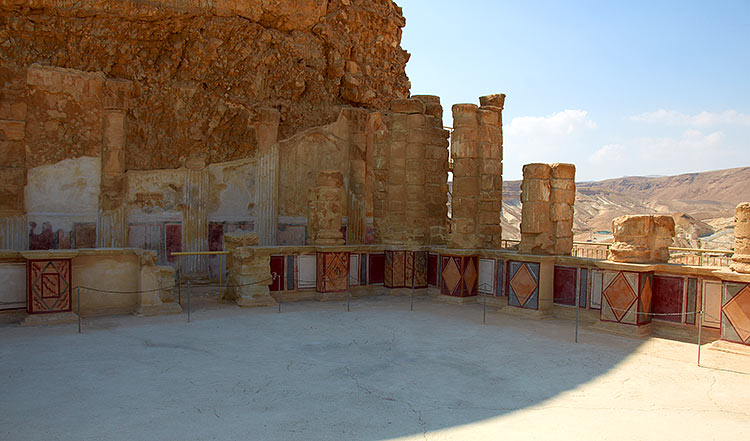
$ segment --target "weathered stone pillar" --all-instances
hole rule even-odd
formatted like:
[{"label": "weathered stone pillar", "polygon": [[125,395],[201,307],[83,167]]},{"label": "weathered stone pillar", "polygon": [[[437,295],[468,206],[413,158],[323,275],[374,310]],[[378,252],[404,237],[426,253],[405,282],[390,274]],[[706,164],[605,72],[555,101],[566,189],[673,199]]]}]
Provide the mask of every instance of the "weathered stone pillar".
[{"label": "weathered stone pillar", "polygon": [[452,226],[448,244],[454,248],[479,248],[476,220],[479,200],[480,176],[479,145],[478,141],[479,125],[477,118],[478,108],[475,104],[457,104],[452,107],[453,119],[453,126],[451,155],[453,159],[452,218]]},{"label": "weathered stone pillar", "polygon": [[421,166],[424,170],[424,184],[423,191],[427,223],[426,242],[435,245],[445,244],[448,227],[448,208],[447,210],[449,141],[450,132],[444,129],[442,117],[443,111],[439,97],[427,95],[416,95],[412,97],[422,102],[425,107],[425,123],[424,127],[425,135],[424,157]]},{"label": "weathered stone pillar", "polygon": [[521,232],[522,238],[518,249],[523,253],[556,255],[568,255],[572,252],[573,238],[572,230],[575,196],[575,166],[571,164],[549,164],[533,163],[524,166],[521,198],[522,210]]},{"label": "weathered stone pillar", "polygon": [[502,111],[504,104],[505,94],[484,96],[480,98],[481,107],[471,104],[458,104],[453,106],[453,129],[451,154],[454,162],[453,173],[452,207],[453,215],[449,246],[456,248],[501,248],[502,170]]},{"label": "weathered stone pillar", "polygon": [[[209,186],[208,181],[208,171],[205,160],[199,156],[188,160],[186,166],[187,170],[185,178],[184,191],[185,197],[182,224],[182,247],[183,251],[201,252],[208,251],[208,228],[207,207]],[[207,256],[195,256],[184,256],[182,261],[185,273],[208,273]]]},{"label": "weathered stone pillar", "polygon": [[266,306],[275,305],[276,301],[271,297],[269,287],[272,277],[270,270],[271,249],[257,247],[258,243],[257,233],[228,233],[224,235],[225,248],[229,253],[227,257],[227,266],[229,273],[227,289],[223,298],[233,300],[240,306]]},{"label": "weathered stone pillar", "polygon": [[278,174],[279,164],[279,149],[277,141],[280,118],[280,112],[275,109],[259,109],[257,127],[257,177],[256,206],[256,231],[261,245],[275,245],[278,226],[278,210],[279,178]]},{"label": "weathered stone pillar", "polygon": [[174,274],[175,270],[170,266],[156,266],[157,254],[155,251],[140,250],[139,260],[140,270],[138,289],[140,292],[138,296],[138,306],[136,314],[141,315],[152,315],[178,313],[182,312],[182,308],[174,299],[172,291],[174,284]]},{"label": "weathered stone pillar", "polygon": [[352,108],[342,111],[349,123],[349,174],[346,207],[347,224],[346,239],[346,244],[364,244],[366,240],[367,220],[366,216],[367,208],[368,164],[367,158],[368,146],[368,127],[369,113],[366,109]]},{"label": "weathered stone pillar", "polygon": [[665,262],[669,260],[669,248],[675,235],[675,224],[672,216],[660,215],[627,215],[613,219],[612,227],[614,242],[609,251],[608,260],[619,262],[642,263]]},{"label": "weathered stone pillar", "polygon": [[101,157],[101,189],[99,205],[99,213],[97,225],[97,246],[117,248],[125,246],[127,242],[127,228],[124,212],[126,157],[125,153],[127,112],[132,85],[130,81],[107,79],[105,83],[103,93],[104,118]]},{"label": "weathered stone pillar", "polygon": [[342,232],[342,218],[346,204],[345,199],[344,181],[341,172],[334,170],[325,170],[318,173],[315,187],[308,191],[308,216],[310,243],[314,245],[343,245],[345,241]]},{"label": "weathered stone pillar", "polygon": [[26,224],[24,193],[24,187],[26,183],[26,154],[25,145],[26,105],[20,91],[0,90],[0,249],[24,250],[28,248],[28,230]]},{"label": "weathered stone pillar", "polygon": [[734,271],[744,273],[750,273],[750,203],[746,202],[740,204],[736,207],[734,237],[734,253],[732,257],[733,262],[730,268]]}]

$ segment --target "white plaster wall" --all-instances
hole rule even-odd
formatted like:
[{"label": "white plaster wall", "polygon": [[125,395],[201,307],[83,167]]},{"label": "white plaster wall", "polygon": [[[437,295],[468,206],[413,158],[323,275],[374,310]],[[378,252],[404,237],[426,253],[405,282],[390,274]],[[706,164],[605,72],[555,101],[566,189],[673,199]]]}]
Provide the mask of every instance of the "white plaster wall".
[{"label": "white plaster wall", "polygon": [[209,165],[209,186],[208,217],[209,221],[220,221],[239,222],[251,220],[255,216],[256,194],[256,160],[239,160],[230,162]]},{"label": "white plaster wall", "polygon": [[37,223],[48,222],[52,224],[53,230],[61,229],[65,231],[71,231],[75,222],[96,222],[98,214],[99,197],[100,193],[101,161],[99,157],[81,157],[73,159],[67,159],[55,164],[40,166],[28,170],[25,192],[25,202],[28,215],[28,221]]},{"label": "white plaster wall", "polygon": [[22,262],[17,263],[13,262],[9,263],[4,262],[0,264],[0,310],[4,309],[19,308],[25,307],[26,303],[26,264]]},{"label": "white plaster wall", "polygon": [[187,169],[181,168],[179,169],[144,171],[127,171],[127,193],[126,197],[127,211],[126,217],[129,223],[172,222],[182,222],[182,209],[185,203],[184,190],[187,173]]}]

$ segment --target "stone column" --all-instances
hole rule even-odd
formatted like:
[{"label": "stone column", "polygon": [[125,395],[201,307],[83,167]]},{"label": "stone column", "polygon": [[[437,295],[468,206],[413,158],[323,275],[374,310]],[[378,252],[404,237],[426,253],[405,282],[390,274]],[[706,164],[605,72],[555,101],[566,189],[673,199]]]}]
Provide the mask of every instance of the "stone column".
[{"label": "stone column", "polygon": [[750,273],[750,203],[746,202],[740,204],[736,207],[734,237],[734,253],[732,257],[733,262],[730,268],[734,271],[744,273]]},{"label": "stone column", "polygon": [[378,116],[371,116],[370,123],[373,129],[373,231],[375,243],[385,243],[389,240],[391,219],[390,218],[388,198],[391,132],[378,114],[372,114]]},{"label": "stone column", "polygon": [[484,96],[480,98],[481,107],[471,104],[458,104],[453,106],[453,128],[451,153],[453,160],[453,178],[452,202],[453,218],[448,245],[454,248],[501,248],[502,172],[502,111],[504,104],[505,94]]},{"label": "stone column", "polygon": [[669,248],[675,235],[675,225],[674,220],[671,216],[659,215],[626,215],[613,219],[612,227],[614,242],[610,248],[608,260],[618,262],[641,263],[666,262],[669,260]]},{"label": "stone column", "polygon": [[255,228],[261,245],[275,245],[278,226],[278,188],[279,150],[277,140],[280,117],[279,111],[275,109],[260,109],[257,125],[257,163],[256,224]]},{"label": "stone column", "polygon": [[523,253],[557,255],[568,255],[572,252],[573,240],[572,230],[575,196],[575,166],[571,164],[551,164],[533,163],[524,166],[521,199],[522,204],[521,239],[519,251]]},{"label": "stone column", "polygon": [[[185,176],[184,193],[185,198],[183,211],[182,228],[182,250],[195,252],[208,251],[208,221],[207,216],[208,188],[208,171],[205,160],[200,157],[189,158],[186,165],[187,171]],[[208,273],[208,263],[207,256],[184,256],[182,262],[185,273]]]},{"label": "stone column", "polygon": [[345,200],[344,181],[341,172],[334,170],[325,170],[318,173],[315,187],[308,192],[308,216],[310,243],[314,245],[343,245],[345,241],[341,230],[342,226],[342,218],[346,204]]},{"label": "stone column", "polygon": [[24,250],[28,248],[28,231],[26,223],[24,193],[24,188],[26,184],[26,165],[25,136],[26,105],[20,93],[16,94],[11,91],[0,89],[0,249]]},{"label": "stone column", "polygon": [[453,119],[453,130],[451,142],[451,155],[453,159],[452,217],[452,226],[448,244],[454,248],[478,248],[476,216],[478,211],[480,181],[479,138],[478,107],[474,104],[457,104],[452,107]]},{"label": "stone column", "polygon": [[443,109],[440,103],[440,98],[436,96],[424,95],[416,95],[412,97],[422,102],[425,107],[425,142],[424,157],[421,165],[424,170],[424,200],[427,220],[426,243],[437,245],[444,244],[447,236],[448,228],[448,208],[447,210],[449,144],[448,139],[451,133],[443,128]]},{"label": "stone column", "polygon": [[126,189],[125,177],[126,167],[126,128],[128,103],[132,85],[130,81],[107,79],[105,83],[103,94],[104,118],[101,157],[102,161],[101,178],[101,189],[99,205],[99,213],[97,225],[97,246],[117,248],[126,246],[127,240],[127,228],[124,211],[124,201]]}]

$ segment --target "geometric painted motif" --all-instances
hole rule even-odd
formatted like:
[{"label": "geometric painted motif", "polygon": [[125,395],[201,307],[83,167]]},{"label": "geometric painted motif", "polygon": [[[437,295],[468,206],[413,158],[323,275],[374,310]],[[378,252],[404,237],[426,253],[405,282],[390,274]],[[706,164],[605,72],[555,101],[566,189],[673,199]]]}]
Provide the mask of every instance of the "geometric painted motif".
[{"label": "geometric painted motif", "polygon": [[637,313],[637,307],[633,308],[638,299],[638,273],[628,273],[620,271],[615,273],[611,272],[605,272],[604,277],[605,288],[603,289],[602,308],[602,319],[605,320],[635,324],[637,323],[632,310]]},{"label": "geometric painted motif", "polygon": [[349,271],[349,252],[316,252],[316,259],[317,272],[316,283],[316,290],[321,293],[340,292],[347,290],[347,279]]},{"label": "geometric painted motif", "polygon": [[478,256],[454,256],[442,255],[441,258],[441,294],[456,297],[468,297],[477,295],[479,274],[478,269]]},{"label": "geometric painted motif", "polygon": [[750,285],[724,282],[724,300],[722,308],[722,328],[721,333],[723,339],[750,345]]},{"label": "geometric painted motif", "polygon": [[425,251],[399,251],[385,250],[385,270],[384,285],[389,288],[411,288],[412,284],[416,288],[426,288],[428,275],[428,253]]},{"label": "geometric painted motif", "polygon": [[539,273],[539,269],[540,265],[538,263],[510,261],[509,264],[508,305],[528,309],[538,309]]},{"label": "geometric painted motif", "polygon": [[[652,272],[648,272],[646,273],[640,273],[640,284],[641,288],[639,294],[639,309],[637,317],[637,324],[639,325],[651,322],[651,316],[653,300],[653,284],[654,276]],[[680,322],[680,315],[676,316],[664,316],[667,317],[677,317],[677,321]],[[681,303],[679,312],[681,313]]]},{"label": "geometric painted motif", "polygon": [[27,296],[27,312],[31,314],[64,312],[72,312],[71,292],[72,288],[71,267],[71,259],[50,259],[48,260],[28,260],[27,267]]}]

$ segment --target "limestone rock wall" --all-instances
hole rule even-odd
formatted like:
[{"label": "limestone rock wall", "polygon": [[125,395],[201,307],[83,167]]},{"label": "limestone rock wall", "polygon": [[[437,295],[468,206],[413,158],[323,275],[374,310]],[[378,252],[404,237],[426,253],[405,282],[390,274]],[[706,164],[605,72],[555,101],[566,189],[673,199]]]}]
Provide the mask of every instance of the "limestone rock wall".
[{"label": "limestone rock wall", "polygon": [[[178,0],[127,1],[101,0],[0,0],[0,121],[5,134],[3,150],[18,152],[19,122],[26,119],[24,102],[32,98],[25,90],[27,68],[35,63],[91,73],[93,84],[84,92],[95,95],[107,77],[133,82],[125,132],[125,169],[179,168],[194,152],[204,153],[207,164],[251,157],[259,145],[258,109],[270,107],[280,111],[280,139],[306,129],[335,121],[342,106],[351,105],[384,110],[393,97],[407,97],[409,85],[404,69],[409,55],[400,47],[401,29],[405,22],[400,9],[390,0],[282,0],[278,1]],[[48,163],[86,153],[102,143],[75,142],[63,149],[53,147],[53,138],[38,138],[39,154],[31,159],[37,163]],[[82,122],[103,109],[85,106],[78,111],[71,107],[57,109],[69,116],[78,115]],[[18,196],[9,186],[1,190],[14,202]],[[17,153],[8,163],[20,164]],[[65,150],[74,146],[82,152]]]},{"label": "limestone rock wall", "polygon": [[732,270],[743,273],[750,273],[750,203],[740,203],[736,208],[734,235],[735,233],[734,246],[733,262],[731,266]]},{"label": "limestone rock wall", "polygon": [[573,235],[572,231],[575,197],[575,165],[557,163],[552,165],[537,163],[524,165],[521,199],[522,204],[521,239],[519,250],[524,253],[559,255],[567,255],[571,253],[573,245]]},{"label": "limestone rock wall", "polygon": [[675,235],[675,223],[672,216],[662,215],[626,215],[613,219],[612,227],[614,242],[610,248],[608,260],[619,262],[641,263],[658,262],[667,262],[669,258],[669,248]]}]

